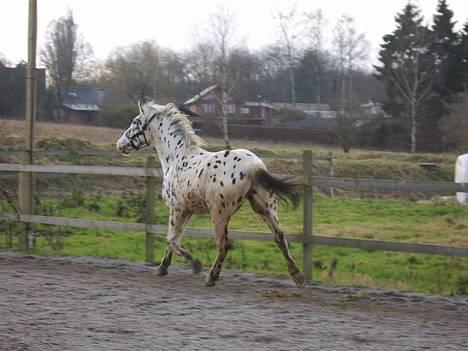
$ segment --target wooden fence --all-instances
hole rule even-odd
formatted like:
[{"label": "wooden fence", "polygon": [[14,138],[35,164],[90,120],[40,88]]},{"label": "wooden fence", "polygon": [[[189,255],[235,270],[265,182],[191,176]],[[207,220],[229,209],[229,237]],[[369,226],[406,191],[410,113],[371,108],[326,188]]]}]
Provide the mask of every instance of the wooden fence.
[{"label": "wooden fence", "polygon": [[[287,238],[290,242],[303,244],[303,267],[305,275],[308,280],[312,280],[312,245],[321,245],[374,250],[383,250],[412,253],[462,257],[468,257],[468,248],[374,240],[330,237],[316,235],[313,231],[313,187],[329,188],[360,189],[378,191],[429,192],[447,194],[453,194],[457,192],[468,192],[468,183],[431,182],[385,180],[324,177],[314,176],[312,172],[314,159],[310,151],[304,151],[303,155],[304,175],[304,225],[302,234],[287,234]],[[120,176],[137,176],[146,178],[146,199],[147,207],[145,217],[145,223],[135,223],[77,219],[35,215],[31,213],[24,213],[16,215],[0,213],[0,220],[17,221],[27,224],[41,224],[58,225],[85,228],[101,228],[117,230],[146,231],[146,248],[145,261],[154,263],[154,234],[159,234],[167,232],[167,225],[156,225],[154,217],[155,191],[156,178],[162,177],[162,172],[156,166],[154,157],[149,157],[145,168],[131,167],[97,166],[17,164],[0,163],[0,172],[37,173],[86,174]],[[232,230],[228,233],[233,240],[251,240],[272,241],[271,233]],[[197,237],[212,237],[211,229],[193,228],[187,228],[186,235]],[[28,249],[28,236],[19,239],[23,249]],[[329,155],[328,160],[333,159],[333,155]]]}]

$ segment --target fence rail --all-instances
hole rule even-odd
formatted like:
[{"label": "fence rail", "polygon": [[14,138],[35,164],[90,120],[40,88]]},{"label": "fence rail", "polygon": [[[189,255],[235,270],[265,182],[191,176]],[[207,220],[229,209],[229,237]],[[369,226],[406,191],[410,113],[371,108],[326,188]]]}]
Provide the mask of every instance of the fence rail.
[{"label": "fence rail", "polygon": [[[429,254],[456,257],[468,257],[468,248],[412,243],[406,243],[387,241],[332,237],[313,235],[310,244],[338,247],[343,247],[370,250],[380,250],[422,254]],[[136,223],[96,220],[90,220],[69,218],[49,216],[2,214],[0,220],[24,222],[36,224],[56,225],[80,228],[98,228],[122,231],[145,231],[163,236],[167,231],[167,225],[150,225],[143,223]],[[230,238],[236,240],[246,240],[271,241],[273,237],[271,233],[265,232],[259,232],[230,230],[229,233]],[[210,229],[201,228],[187,227],[185,232],[188,236],[204,238],[210,238],[214,235]],[[301,234],[286,234],[287,240],[292,243],[299,243],[303,244],[307,243],[306,237]]]},{"label": "fence rail", "polygon": [[[406,181],[408,180],[386,180],[330,177],[312,176],[312,185],[327,188],[339,188],[367,190],[405,191],[426,192],[445,193],[468,192],[468,183],[436,182]],[[90,174],[101,175],[124,176],[157,177],[162,177],[162,170],[158,168],[124,167],[112,166],[96,166],[74,165],[28,165],[0,163],[0,171],[11,172],[55,173],[68,174]]]},{"label": "fence rail", "polygon": [[162,177],[162,173],[161,169],[155,168],[124,167],[112,166],[97,166],[75,165],[28,165],[16,164],[0,163],[0,171],[13,172],[22,172],[45,173],[76,174],[112,175],[113,176],[129,176],[152,177]]},{"label": "fence rail", "polygon": [[436,182],[424,182],[418,181],[396,180],[359,179],[355,178],[345,178],[325,177],[313,176],[313,185],[323,187],[327,187],[351,189],[390,191],[398,191],[405,192],[409,191],[420,192],[450,193],[461,192],[468,192],[468,183]]},{"label": "fence rail", "polygon": [[[116,150],[106,150],[86,149],[84,150],[37,150],[33,152],[34,156],[40,157],[53,156],[115,156],[120,155],[120,152]],[[284,158],[301,160],[303,156],[292,153],[277,153],[273,154],[260,152],[256,153],[263,158]],[[26,150],[11,150],[13,151],[0,150],[0,156],[7,157],[20,157]],[[327,161],[332,165],[335,158],[332,152],[327,155],[321,156],[314,156],[314,161]],[[154,150],[150,149],[143,149],[138,152],[148,156],[154,155]]]},{"label": "fence rail", "polygon": [[[313,226],[312,212],[313,194],[313,186],[328,188],[360,189],[386,191],[407,191],[445,193],[468,192],[468,183],[432,182],[426,182],[394,180],[359,179],[349,178],[321,177],[312,175],[313,160],[322,159],[333,160],[333,156],[322,158],[313,158],[311,152],[303,152],[305,191],[304,189],[304,234],[286,234],[289,242],[302,244],[304,248],[304,270],[308,279],[312,277],[312,245],[320,245],[353,248],[369,250],[379,250],[458,257],[468,257],[468,248],[447,246],[360,239],[319,236],[312,232]],[[138,167],[97,166],[17,164],[0,163],[0,172],[19,172],[69,174],[86,174],[120,176],[135,176],[147,178],[147,200],[150,209],[154,207],[154,197],[150,197],[154,190],[154,182],[148,181],[155,178],[162,177],[162,170],[155,167],[154,159],[150,162],[150,156],[146,168]],[[154,224],[151,211],[147,211],[145,223],[135,223],[79,219],[27,214],[14,215],[10,214],[0,214],[0,220],[15,221],[33,224],[57,225],[84,228],[99,228],[115,230],[140,231],[146,232],[147,243],[146,248],[146,260],[152,262],[153,235],[167,232],[167,226]],[[240,240],[249,240],[272,241],[272,233],[231,230],[229,234],[231,239]],[[186,228],[186,235],[194,237],[212,237],[212,231],[204,228]]]},{"label": "fence rail", "polygon": [[[69,155],[78,156],[114,156],[120,153],[116,150],[98,150],[94,149],[82,150],[74,150],[37,150],[33,152],[34,156],[42,157],[49,156],[71,156]],[[7,157],[18,157],[22,155],[26,150],[14,150],[10,151],[0,150],[0,156]],[[139,152],[148,155],[153,155],[155,150],[144,149]]]}]

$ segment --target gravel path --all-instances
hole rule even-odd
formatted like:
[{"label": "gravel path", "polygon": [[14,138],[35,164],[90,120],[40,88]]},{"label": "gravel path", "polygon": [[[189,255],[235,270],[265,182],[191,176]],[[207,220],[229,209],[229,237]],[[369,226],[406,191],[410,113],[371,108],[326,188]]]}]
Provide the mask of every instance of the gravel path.
[{"label": "gravel path", "polygon": [[111,259],[83,257],[43,257],[0,252],[0,350],[163,350],[170,349],[193,350],[453,350],[468,350],[468,298],[450,298],[385,292],[372,290],[310,286],[300,290],[294,287],[292,281],[227,271],[222,272],[222,278],[214,288],[205,288],[202,283],[203,277],[193,275],[187,267],[174,265],[166,277],[153,276],[152,269],[143,264]]}]

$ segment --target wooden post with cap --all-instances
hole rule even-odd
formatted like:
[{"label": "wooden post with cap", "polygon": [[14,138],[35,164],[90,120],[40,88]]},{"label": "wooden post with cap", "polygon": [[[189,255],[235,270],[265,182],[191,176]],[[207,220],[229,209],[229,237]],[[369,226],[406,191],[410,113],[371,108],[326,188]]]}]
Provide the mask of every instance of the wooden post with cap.
[{"label": "wooden post with cap", "polygon": [[[36,0],[29,0],[28,27],[28,58],[26,74],[26,129],[25,148],[22,160],[22,164],[33,164],[34,140],[34,129],[36,113],[36,55],[37,21],[37,4]],[[21,172],[19,175],[18,190],[20,210],[22,214],[33,214],[33,194],[34,188],[33,174],[30,172]],[[25,223],[25,230],[21,234],[19,240],[21,249],[25,250],[29,250],[29,242],[33,229],[32,223]]]},{"label": "wooden post with cap", "polygon": [[312,154],[311,150],[305,150],[303,154],[304,188],[304,216],[303,214],[304,221],[303,228],[305,240],[303,247],[303,268],[306,281],[312,281],[312,245],[313,223],[313,214],[312,181]]},{"label": "wooden post with cap", "polygon": [[[334,156],[332,151],[330,151],[328,155],[328,175],[329,177],[333,177],[334,175]],[[329,190],[329,194],[332,199],[334,196],[334,188],[330,187]]]}]

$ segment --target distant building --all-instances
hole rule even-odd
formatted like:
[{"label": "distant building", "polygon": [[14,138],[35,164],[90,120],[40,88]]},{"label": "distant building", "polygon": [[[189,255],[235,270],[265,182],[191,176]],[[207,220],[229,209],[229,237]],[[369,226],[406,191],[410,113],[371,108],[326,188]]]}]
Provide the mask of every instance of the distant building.
[{"label": "distant building", "polygon": [[[231,121],[246,122],[261,122],[270,118],[272,113],[276,110],[276,107],[270,104],[264,102],[244,101],[227,96],[226,100],[225,113]],[[188,109],[194,113],[206,118],[219,118],[222,114],[222,92],[219,85],[212,85],[186,101],[182,104]]]},{"label": "distant building", "polygon": [[110,94],[109,90],[101,88],[91,88],[81,87],[79,88],[70,88],[67,95],[65,97],[60,109],[55,112],[57,119],[65,122],[79,124],[92,124],[96,119],[99,108]]},{"label": "distant building", "polygon": [[278,109],[296,110],[300,111],[304,113],[309,117],[322,118],[336,118],[336,112],[332,110],[328,104],[308,103],[298,103],[292,104],[294,103],[276,102],[272,102],[271,104]]},{"label": "distant building", "polygon": [[[296,111],[303,114],[303,117],[299,119],[290,117],[287,112],[283,115],[278,113],[279,124],[286,125],[295,128],[326,129],[333,129],[336,124],[337,111],[332,110],[328,104],[304,103],[296,103],[296,104],[280,102],[271,102],[272,105],[281,110],[285,110]],[[362,113],[362,118],[357,120],[354,125],[358,126],[364,125],[371,118],[388,117],[382,108],[382,104],[370,101],[360,105]]]},{"label": "distant building", "polygon": [[381,103],[376,103],[370,100],[368,102],[360,105],[360,106],[368,117],[383,117],[385,118],[390,117],[383,109],[383,107]]},{"label": "distant building", "polygon": [[[25,117],[26,86],[26,64],[19,64],[16,68],[0,66],[0,116],[17,117]],[[36,71],[36,87],[38,104],[38,116],[43,115],[43,107],[46,101],[47,94],[46,89],[46,70],[38,68]]]}]

